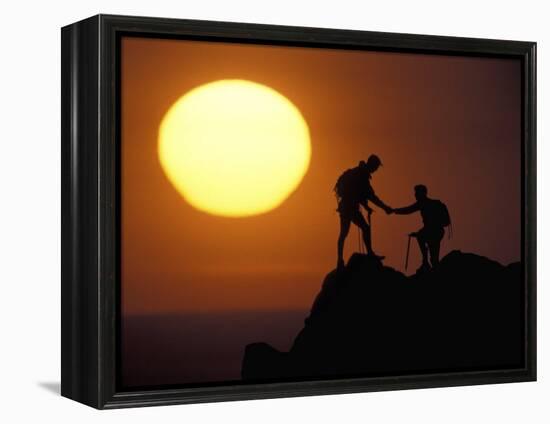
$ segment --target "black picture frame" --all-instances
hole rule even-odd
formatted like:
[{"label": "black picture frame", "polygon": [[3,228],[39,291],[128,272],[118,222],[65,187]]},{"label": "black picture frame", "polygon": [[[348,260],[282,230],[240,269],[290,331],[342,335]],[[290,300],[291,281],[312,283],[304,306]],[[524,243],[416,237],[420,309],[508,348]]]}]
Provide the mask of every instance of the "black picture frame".
[{"label": "black picture frame", "polygon": [[[536,377],[536,42],[526,42],[418,35],[204,21],[103,15],[98,15],[62,28],[62,111],[62,173],[62,343],[61,394],[97,409],[314,395],[496,383],[535,381]],[[522,195],[523,208],[522,221],[525,294],[524,367],[515,369],[366,378],[255,384],[133,391],[121,391],[117,385],[118,359],[118,328],[117,305],[119,300],[120,154],[119,61],[120,37],[126,34],[154,37],[278,45],[474,56],[514,57],[522,61],[523,96]]]}]

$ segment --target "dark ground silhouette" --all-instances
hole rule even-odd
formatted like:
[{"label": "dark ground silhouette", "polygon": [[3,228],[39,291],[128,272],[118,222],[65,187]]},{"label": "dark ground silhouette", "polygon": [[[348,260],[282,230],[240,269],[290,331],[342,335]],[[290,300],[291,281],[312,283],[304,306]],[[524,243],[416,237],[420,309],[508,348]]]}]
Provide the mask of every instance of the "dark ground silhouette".
[{"label": "dark ground silhouette", "polygon": [[306,321],[289,352],[280,352],[265,343],[248,344],[245,349],[242,367],[242,377],[246,380],[316,378],[366,375],[371,376],[422,372],[451,371],[517,367],[523,363],[523,323],[521,265],[517,263],[506,266],[477,255],[453,251],[442,259],[438,267],[430,272],[410,277],[383,265],[371,256],[354,254],[343,270],[328,273]]}]

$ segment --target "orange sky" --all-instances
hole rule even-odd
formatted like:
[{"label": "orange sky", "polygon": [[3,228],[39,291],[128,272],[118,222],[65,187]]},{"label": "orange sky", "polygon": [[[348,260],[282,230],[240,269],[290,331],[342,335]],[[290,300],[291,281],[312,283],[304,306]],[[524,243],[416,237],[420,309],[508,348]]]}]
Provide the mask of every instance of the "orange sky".
[{"label": "orange sky", "polygon": [[[442,254],[452,249],[474,252],[507,263],[520,260],[520,213],[521,69],[519,60],[473,58],[198,42],[136,38],[122,39],[122,313],[131,314],[267,309],[308,309],[325,276],[335,266],[338,217],[332,188],[340,173],[375,152],[381,157],[384,165],[371,181],[378,195],[392,207],[404,206],[413,202],[412,185],[426,183],[432,196],[447,203],[453,220],[454,238],[443,242]],[[266,214],[248,218],[223,218],[205,214],[191,207],[175,190],[161,169],[156,151],[159,124],[164,114],[178,98],[196,86],[216,80],[236,78],[262,83],[282,93],[300,109],[311,131],[312,153],[310,168],[297,190],[278,208]],[[384,264],[403,269],[407,233],[420,227],[420,216],[387,216],[379,209],[374,215],[373,237],[375,250],[387,256]],[[346,246],[346,257],[358,248],[356,228],[352,228]],[[420,258],[415,248],[411,258],[414,267]]]}]

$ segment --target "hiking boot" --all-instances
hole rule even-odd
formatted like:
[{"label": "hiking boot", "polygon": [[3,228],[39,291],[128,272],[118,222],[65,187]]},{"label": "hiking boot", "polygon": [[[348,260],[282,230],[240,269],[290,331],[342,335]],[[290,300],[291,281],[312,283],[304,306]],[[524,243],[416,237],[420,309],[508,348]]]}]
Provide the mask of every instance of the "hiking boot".
[{"label": "hiking boot", "polygon": [[374,252],[371,252],[367,253],[367,256],[375,259],[380,261],[386,258],[385,257],[385,256],[375,254]]},{"label": "hiking boot", "polygon": [[417,269],[416,274],[422,274],[427,272],[431,270],[431,268],[429,264],[428,263],[424,263]]}]

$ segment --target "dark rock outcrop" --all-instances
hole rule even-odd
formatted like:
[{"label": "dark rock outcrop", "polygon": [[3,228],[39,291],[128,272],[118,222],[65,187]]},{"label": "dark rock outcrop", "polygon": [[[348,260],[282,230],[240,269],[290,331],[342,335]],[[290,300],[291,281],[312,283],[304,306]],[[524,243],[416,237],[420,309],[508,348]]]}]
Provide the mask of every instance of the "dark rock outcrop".
[{"label": "dark rock outcrop", "polygon": [[249,380],[341,377],[361,375],[369,376],[442,371],[460,371],[521,366],[523,359],[523,322],[521,265],[517,263],[505,267],[494,261],[472,254],[453,251],[444,258],[437,269],[422,275],[408,277],[365,255],[354,254],[344,269],[327,275],[303,328],[297,336],[290,352],[280,352],[265,343],[255,343],[246,346],[242,368],[242,377]]}]

